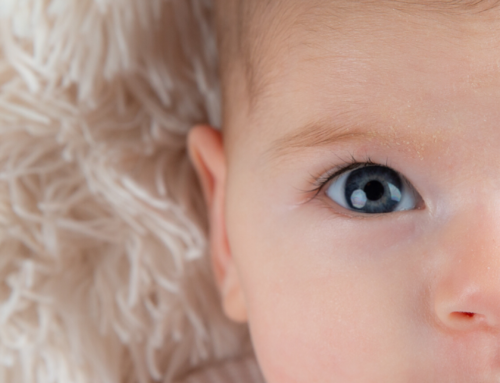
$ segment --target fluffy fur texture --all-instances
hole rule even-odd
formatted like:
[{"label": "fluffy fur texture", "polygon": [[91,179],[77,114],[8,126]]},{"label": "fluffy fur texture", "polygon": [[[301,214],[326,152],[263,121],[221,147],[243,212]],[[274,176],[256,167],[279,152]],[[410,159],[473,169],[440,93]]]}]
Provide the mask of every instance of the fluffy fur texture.
[{"label": "fluffy fur texture", "polygon": [[19,383],[82,383],[169,382],[196,366],[239,353],[248,342],[247,330],[230,324],[222,315],[206,255],[206,227],[200,190],[186,154],[186,133],[193,123],[207,121],[216,126],[220,124],[220,104],[215,37],[212,26],[212,6],[209,0],[0,0],[0,80],[0,382]]}]

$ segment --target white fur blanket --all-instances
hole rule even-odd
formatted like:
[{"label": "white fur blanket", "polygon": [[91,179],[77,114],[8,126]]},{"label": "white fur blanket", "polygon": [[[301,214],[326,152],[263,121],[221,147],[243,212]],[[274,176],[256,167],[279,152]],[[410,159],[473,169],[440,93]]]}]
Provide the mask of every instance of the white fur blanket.
[{"label": "white fur blanket", "polygon": [[217,126],[220,115],[216,47],[211,20],[211,2],[204,0],[0,0],[0,350],[0,383],[80,383],[169,382],[192,367],[237,353],[247,338],[246,330],[229,325],[219,307],[205,253],[205,222],[199,188],[186,155],[185,135],[194,122],[208,121]]}]

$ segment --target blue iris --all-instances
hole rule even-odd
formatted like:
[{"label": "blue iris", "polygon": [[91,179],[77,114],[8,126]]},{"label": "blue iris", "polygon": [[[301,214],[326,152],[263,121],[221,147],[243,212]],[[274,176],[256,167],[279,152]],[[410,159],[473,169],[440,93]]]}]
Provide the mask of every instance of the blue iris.
[{"label": "blue iris", "polygon": [[403,181],[397,172],[387,167],[373,165],[375,166],[365,166],[352,171],[347,178],[345,182],[345,199],[349,207],[356,211],[372,214],[383,213],[387,213],[395,211],[401,201],[403,193]]}]

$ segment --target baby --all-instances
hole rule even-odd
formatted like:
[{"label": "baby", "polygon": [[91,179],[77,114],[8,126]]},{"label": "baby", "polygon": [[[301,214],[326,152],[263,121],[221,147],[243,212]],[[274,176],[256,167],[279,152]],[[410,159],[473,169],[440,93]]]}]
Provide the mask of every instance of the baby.
[{"label": "baby", "polygon": [[223,95],[223,126],[220,130],[204,125],[194,126],[189,137],[189,152],[202,184],[209,214],[211,258],[225,313],[232,320],[249,324],[257,360],[267,383],[409,382],[492,383],[500,380],[500,1],[314,0],[218,0],[217,14]]}]

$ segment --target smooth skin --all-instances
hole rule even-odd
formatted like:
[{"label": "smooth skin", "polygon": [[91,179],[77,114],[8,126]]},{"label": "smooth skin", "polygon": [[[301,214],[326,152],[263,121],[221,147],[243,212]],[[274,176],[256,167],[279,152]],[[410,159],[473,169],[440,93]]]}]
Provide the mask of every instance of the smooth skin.
[{"label": "smooth skin", "polygon": [[[225,122],[224,133],[203,124],[193,128],[189,137],[189,151],[204,189],[210,221],[210,251],[225,313],[233,320],[249,324],[258,360],[268,383],[407,383],[491,383],[500,381],[500,8],[472,14],[447,14],[393,8],[370,1],[342,10],[344,17],[333,18],[335,2],[324,1],[324,9],[287,25],[286,48],[275,55],[265,51],[268,91],[257,94],[266,100],[252,110],[242,105],[227,105],[234,111]],[[368,161],[389,166],[406,177],[418,193],[420,204],[411,210],[371,215],[350,211],[331,200],[326,193],[328,185],[313,193],[312,180],[330,169],[354,161],[362,163]],[[324,130],[314,146],[277,149],[277,143],[304,126],[315,129],[320,121]],[[296,1],[297,14],[305,15]]]}]

